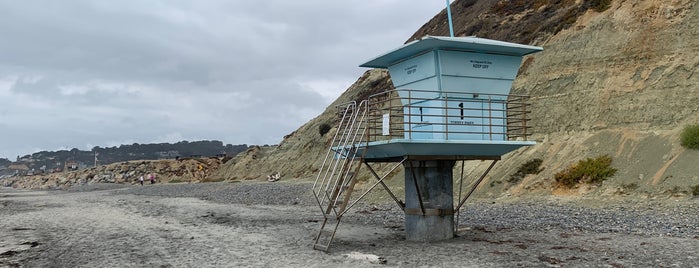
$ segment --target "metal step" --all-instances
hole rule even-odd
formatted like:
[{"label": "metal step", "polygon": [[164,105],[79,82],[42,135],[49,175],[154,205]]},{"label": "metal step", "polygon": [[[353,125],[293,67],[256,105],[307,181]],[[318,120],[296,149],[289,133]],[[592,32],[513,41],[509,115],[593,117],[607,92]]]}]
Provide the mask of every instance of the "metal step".
[{"label": "metal step", "polygon": [[[338,198],[339,199],[334,201],[336,202],[329,203],[331,204],[327,206],[329,207],[325,210],[325,215],[329,215],[334,216],[335,214],[331,212],[333,212],[333,208],[336,208],[342,205],[344,202],[345,201],[341,200]],[[332,218],[331,216],[330,218]]]},{"label": "metal step", "polygon": [[325,218],[322,225],[315,238],[314,249],[320,250],[327,251],[333,239],[339,223],[339,219],[335,218]]},{"label": "metal step", "polygon": [[329,246],[318,244],[314,244],[314,248],[315,250],[319,250],[327,252],[329,247]]}]

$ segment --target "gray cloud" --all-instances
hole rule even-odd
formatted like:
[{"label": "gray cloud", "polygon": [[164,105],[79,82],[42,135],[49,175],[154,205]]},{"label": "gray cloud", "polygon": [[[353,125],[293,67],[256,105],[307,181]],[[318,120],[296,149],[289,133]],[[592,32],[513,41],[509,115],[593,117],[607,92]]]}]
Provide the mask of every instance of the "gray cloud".
[{"label": "gray cloud", "polygon": [[412,33],[444,7],[444,1],[407,1],[391,0],[367,1],[222,1],[113,1],[109,0],[41,1],[22,1],[0,0],[0,103],[0,157],[10,158],[38,151],[76,148],[89,149],[93,146],[111,146],[126,143],[175,142],[180,140],[217,139],[227,143],[270,144],[278,143],[282,137],[317,115],[365,71],[358,64],[402,44]]}]

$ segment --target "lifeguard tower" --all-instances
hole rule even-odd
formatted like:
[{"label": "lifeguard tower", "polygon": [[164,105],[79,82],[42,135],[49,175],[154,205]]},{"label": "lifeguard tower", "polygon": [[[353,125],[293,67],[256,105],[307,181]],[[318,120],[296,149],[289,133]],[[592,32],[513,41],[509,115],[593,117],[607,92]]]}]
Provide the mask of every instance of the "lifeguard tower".
[{"label": "lifeguard tower", "polygon": [[[333,143],[327,152],[313,188],[315,196],[325,217],[313,248],[327,250],[333,239],[342,216],[376,186],[381,185],[405,213],[405,231],[407,241],[434,241],[452,238],[455,234],[454,216],[502,155],[522,147],[536,144],[529,140],[528,96],[510,95],[510,90],[524,56],[541,51],[541,47],[531,46],[474,37],[446,37],[426,36],[359,65],[363,67],[388,69],[395,89],[371,96],[367,99],[349,103],[340,107],[340,117]],[[453,168],[456,160],[491,160],[491,164],[479,178],[473,182],[468,192],[454,205]],[[396,163],[389,172],[403,165],[405,170],[405,204],[397,198],[369,163]],[[352,194],[361,165],[365,166],[377,180],[365,193],[353,198]]]}]

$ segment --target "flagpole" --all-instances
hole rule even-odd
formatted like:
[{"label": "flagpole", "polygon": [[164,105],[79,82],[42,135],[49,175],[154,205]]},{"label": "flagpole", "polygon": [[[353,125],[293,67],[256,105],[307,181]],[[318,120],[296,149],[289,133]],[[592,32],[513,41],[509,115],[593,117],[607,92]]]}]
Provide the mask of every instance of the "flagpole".
[{"label": "flagpole", "polygon": [[451,12],[449,0],[446,0],[446,6],[448,17],[448,21],[450,33],[451,38],[452,37],[454,37],[454,33],[452,21],[452,17]]}]

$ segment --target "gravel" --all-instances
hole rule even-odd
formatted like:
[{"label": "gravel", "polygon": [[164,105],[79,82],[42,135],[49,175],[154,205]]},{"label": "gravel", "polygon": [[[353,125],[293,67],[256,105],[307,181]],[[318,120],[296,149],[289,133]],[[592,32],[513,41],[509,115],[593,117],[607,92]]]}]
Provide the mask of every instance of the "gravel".
[{"label": "gravel", "polygon": [[[0,221],[0,265],[87,267],[115,266],[124,267],[170,267],[291,266],[295,267],[372,266],[343,257],[352,252],[368,253],[383,257],[388,263],[384,266],[407,267],[683,267],[699,267],[699,198],[668,199],[617,199],[570,197],[536,197],[468,200],[461,211],[457,238],[426,243],[405,240],[403,212],[393,203],[360,203],[344,217],[328,254],[311,249],[323,217],[311,192],[312,183],[282,181],[272,183],[258,182],[134,185],[90,184],[64,191],[0,191],[0,212],[5,220]],[[176,198],[194,198],[208,201]]]},{"label": "gravel", "polygon": [[651,204],[621,206],[617,205],[597,208],[573,203],[548,203],[523,201],[515,203],[497,204],[475,203],[462,210],[463,219],[462,223],[477,226],[499,229],[504,228],[517,229],[544,230],[559,229],[598,233],[616,233],[658,236],[686,237],[693,238],[699,236],[699,206],[694,202],[684,203],[669,207]]},{"label": "gravel", "polygon": [[186,183],[168,184],[160,184],[140,186],[133,186],[119,192],[121,194],[130,194],[169,197],[185,197],[198,198],[219,203],[230,204],[263,205],[310,205],[315,204],[311,190],[312,184],[304,182],[296,183],[241,182],[219,182],[215,183],[198,183],[190,184]]},{"label": "gravel", "polygon": [[[595,200],[564,201],[540,198],[536,200],[515,199],[504,201],[498,201],[479,199],[471,200],[464,205],[459,216],[459,228],[471,228],[493,230],[551,230],[556,229],[595,233],[615,233],[654,236],[666,236],[688,238],[699,238],[699,198],[679,200],[638,200],[630,202]],[[311,191],[312,184],[307,182],[283,182],[269,183],[252,182],[232,183],[222,182],[216,183],[182,184],[161,184],[129,187],[118,192],[130,194],[169,197],[191,197],[225,204],[305,206],[315,210],[317,205]],[[403,224],[404,216],[395,203],[375,204],[359,203],[342,221],[352,223],[375,224],[398,228]]]}]

